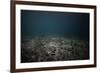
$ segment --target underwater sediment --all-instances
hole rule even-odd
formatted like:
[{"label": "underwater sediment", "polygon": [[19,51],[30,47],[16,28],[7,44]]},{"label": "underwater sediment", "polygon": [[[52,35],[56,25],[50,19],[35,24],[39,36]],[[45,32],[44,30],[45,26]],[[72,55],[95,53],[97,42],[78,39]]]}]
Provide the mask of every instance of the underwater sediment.
[{"label": "underwater sediment", "polygon": [[21,44],[21,61],[22,63],[31,62],[40,62],[55,61],[61,61],[76,60],[84,60],[89,59],[89,42],[88,40],[78,39],[73,38],[61,37],[35,37],[31,38],[26,38],[22,39]]}]

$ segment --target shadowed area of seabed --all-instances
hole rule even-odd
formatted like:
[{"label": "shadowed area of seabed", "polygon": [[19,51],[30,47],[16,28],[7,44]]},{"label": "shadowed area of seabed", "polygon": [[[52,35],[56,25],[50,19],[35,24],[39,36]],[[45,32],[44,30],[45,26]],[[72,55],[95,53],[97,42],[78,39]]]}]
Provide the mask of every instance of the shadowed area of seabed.
[{"label": "shadowed area of seabed", "polygon": [[39,62],[54,61],[60,61],[75,60],[84,60],[89,59],[89,45],[88,41],[84,40],[74,39],[69,38],[57,37],[36,37],[31,39],[30,39],[26,41],[24,39],[24,42],[22,44],[22,49],[21,58],[21,62]]}]

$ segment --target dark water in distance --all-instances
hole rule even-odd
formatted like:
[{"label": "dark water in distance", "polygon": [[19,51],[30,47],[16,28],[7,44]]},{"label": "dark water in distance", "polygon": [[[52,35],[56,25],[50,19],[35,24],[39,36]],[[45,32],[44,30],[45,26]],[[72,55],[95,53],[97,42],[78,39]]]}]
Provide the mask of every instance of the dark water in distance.
[{"label": "dark water in distance", "polygon": [[51,35],[69,37],[75,37],[82,38],[88,40],[89,38],[89,13],[80,13],[64,12],[59,12],[47,11],[43,11],[27,10],[21,10],[21,35],[22,37],[27,36],[47,36]]}]

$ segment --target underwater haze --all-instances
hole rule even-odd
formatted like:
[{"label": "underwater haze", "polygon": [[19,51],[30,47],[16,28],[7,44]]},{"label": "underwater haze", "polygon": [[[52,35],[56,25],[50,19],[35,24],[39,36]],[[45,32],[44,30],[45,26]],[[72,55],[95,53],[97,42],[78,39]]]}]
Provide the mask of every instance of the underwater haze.
[{"label": "underwater haze", "polygon": [[86,39],[88,40],[89,38],[89,13],[83,13],[67,12],[61,12],[47,11],[43,11],[27,10],[21,10],[21,32],[22,36],[21,34],[22,37],[27,36],[47,36],[51,35],[72,37],[76,37]]}]

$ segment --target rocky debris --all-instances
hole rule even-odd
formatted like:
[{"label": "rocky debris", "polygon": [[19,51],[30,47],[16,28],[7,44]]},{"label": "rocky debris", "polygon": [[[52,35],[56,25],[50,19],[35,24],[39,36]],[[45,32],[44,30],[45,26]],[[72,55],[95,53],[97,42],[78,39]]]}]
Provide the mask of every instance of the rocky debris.
[{"label": "rocky debris", "polygon": [[28,37],[26,42],[25,40],[24,42],[24,39],[22,40],[21,45],[21,62],[39,62],[54,61],[60,61],[75,60],[82,60],[89,59],[89,42],[85,40],[74,39],[62,37],[35,37],[33,38],[28,40]]}]

